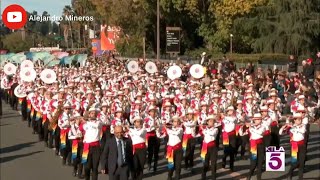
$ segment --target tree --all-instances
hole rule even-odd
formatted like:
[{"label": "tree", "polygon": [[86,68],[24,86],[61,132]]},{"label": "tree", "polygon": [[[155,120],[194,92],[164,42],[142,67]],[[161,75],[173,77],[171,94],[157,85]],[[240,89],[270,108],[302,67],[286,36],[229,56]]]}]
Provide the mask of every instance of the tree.
[{"label": "tree", "polygon": [[269,4],[258,8],[251,14],[247,17],[237,19],[236,26],[243,29],[241,30],[248,33],[246,35],[253,37],[255,39],[252,44],[255,52],[263,52],[282,53],[299,55],[303,54],[307,54],[315,47],[314,38],[319,37],[320,29],[319,20],[320,14],[318,0],[271,0]]},{"label": "tree", "polygon": [[25,41],[22,41],[21,33],[17,31],[18,32],[15,32],[5,36],[2,40],[4,45],[4,48],[8,49],[11,52],[15,52],[15,53],[24,51],[28,51],[31,46],[32,48],[32,41],[30,36],[27,36],[27,37]]}]

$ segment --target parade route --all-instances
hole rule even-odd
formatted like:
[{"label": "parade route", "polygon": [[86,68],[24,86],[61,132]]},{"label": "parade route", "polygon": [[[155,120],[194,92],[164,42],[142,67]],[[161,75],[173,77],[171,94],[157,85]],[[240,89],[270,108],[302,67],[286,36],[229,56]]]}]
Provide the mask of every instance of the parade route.
[{"label": "parade route", "polygon": [[[54,151],[44,147],[43,143],[38,141],[37,135],[33,135],[31,129],[27,127],[27,122],[21,121],[21,117],[17,111],[13,111],[7,104],[3,103],[3,115],[0,120],[1,143],[0,156],[0,180],[54,180],[58,179],[63,180],[70,180],[77,179],[72,176],[72,168],[68,166],[62,166],[60,157],[55,156]],[[304,179],[315,180],[320,178],[320,145],[319,140],[320,136],[319,127],[312,123],[307,156],[308,160],[305,167]],[[218,179],[244,179],[249,171],[249,160],[239,160],[235,161],[235,172],[231,172],[227,169],[222,169],[221,166],[222,151],[220,149],[219,154],[217,174]],[[288,172],[289,168],[288,164],[290,160],[290,152],[288,147],[289,137],[286,136],[281,138],[281,143],[284,147],[286,151],[286,172],[264,172],[262,178],[265,179],[286,179],[284,175]],[[145,171],[144,179],[160,179],[166,179],[167,176],[166,161],[163,157],[163,147],[160,154],[159,170],[155,174]],[[195,171],[193,175],[182,168],[182,179],[200,179],[200,173],[202,169],[199,156],[199,148],[198,146],[195,154],[196,160]],[[99,180],[104,180],[108,179],[108,176],[100,174],[99,176]],[[295,175],[294,179],[298,179]]]}]

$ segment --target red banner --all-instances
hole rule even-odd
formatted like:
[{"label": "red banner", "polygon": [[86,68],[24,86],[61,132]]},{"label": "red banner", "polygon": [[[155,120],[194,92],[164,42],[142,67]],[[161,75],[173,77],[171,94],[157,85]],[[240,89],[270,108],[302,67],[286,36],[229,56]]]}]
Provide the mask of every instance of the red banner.
[{"label": "red banner", "polygon": [[101,26],[101,50],[114,50],[115,48],[115,43],[118,38],[119,40],[119,36],[121,29],[120,27],[111,26],[103,25],[105,26]]}]

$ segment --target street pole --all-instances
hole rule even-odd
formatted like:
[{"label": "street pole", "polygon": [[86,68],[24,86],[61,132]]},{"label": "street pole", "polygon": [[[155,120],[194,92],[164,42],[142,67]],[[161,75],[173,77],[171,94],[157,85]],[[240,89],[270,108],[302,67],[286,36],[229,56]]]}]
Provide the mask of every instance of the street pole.
[{"label": "street pole", "polygon": [[233,34],[230,34],[230,54],[232,54],[233,48],[233,43],[232,45],[233,41],[232,43],[233,39]]},{"label": "street pole", "polygon": [[157,0],[157,61],[159,61],[160,57],[160,5],[159,0]]},{"label": "street pole", "polygon": [[146,54],[145,45],[146,47],[145,42],[145,37],[143,37],[143,58],[145,62],[146,56]]}]

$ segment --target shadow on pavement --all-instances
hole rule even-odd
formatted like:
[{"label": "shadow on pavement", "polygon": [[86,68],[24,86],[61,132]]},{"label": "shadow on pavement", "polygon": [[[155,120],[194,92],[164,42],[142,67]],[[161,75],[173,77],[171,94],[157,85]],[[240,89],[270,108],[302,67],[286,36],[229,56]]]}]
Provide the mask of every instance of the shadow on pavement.
[{"label": "shadow on pavement", "polygon": [[6,157],[0,158],[0,164],[3,163],[14,160],[20,158],[30,156],[34,154],[40,153],[41,152],[45,152],[43,151],[37,151],[29,153],[19,155],[15,155]]},{"label": "shadow on pavement", "polygon": [[3,123],[5,124],[0,124],[0,126],[7,126],[12,124],[5,123],[7,124]]},{"label": "shadow on pavement", "polygon": [[11,146],[3,148],[0,149],[0,154],[5,153],[7,153],[20,150],[24,148],[30,147],[34,144],[38,142],[27,142],[29,143],[24,143]]}]

